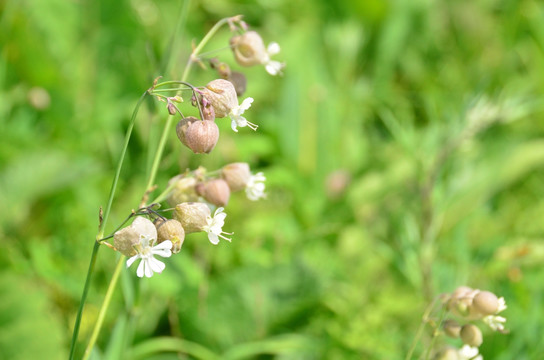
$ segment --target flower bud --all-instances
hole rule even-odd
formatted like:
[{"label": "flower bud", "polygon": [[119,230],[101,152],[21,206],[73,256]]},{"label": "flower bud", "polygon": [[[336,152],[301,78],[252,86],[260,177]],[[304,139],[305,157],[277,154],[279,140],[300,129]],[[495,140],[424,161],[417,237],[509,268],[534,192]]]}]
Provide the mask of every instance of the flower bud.
[{"label": "flower bud", "polygon": [[483,315],[490,315],[494,314],[498,311],[499,307],[499,303],[498,299],[496,295],[488,291],[481,291],[475,295],[472,305],[475,310]]},{"label": "flower bud", "polygon": [[221,169],[221,176],[227,183],[231,191],[235,192],[236,191],[243,190],[246,186],[251,176],[249,164],[240,162],[238,163],[232,163],[225,166]]},{"label": "flower bud", "polygon": [[247,86],[247,80],[246,76],[242,73],[241,72],[233,71],[227,79],[234,85],[237,96],[241,96],[245,93]]},{"label": "flower bud", "polygon": [[472,302],[474,295],[480,290],[474,290],[470,288],[465,286],[461,286],[456,289],[452,294],[448,303],[448,307],[450,311],[456,315],[465,317],[469,315]]},{"label": "flower bud", "polygon": [[254,31],[248,31],[241,35],[232,37],[230,42],[236,62],[243,66],[251,66],[261,64],[267,56],[267,52],[263,41],[260,35]]},{"label": "flower bud", "polygon": [[217,126],[213,121],[207,120],[203,120],[201,121],[193,117],[188,117],[180,120],[176,128],[176,132],[181,142],[195,153],[208,153],[212,151],[218,141],[219,135],[219,130]]},{"label": "flower bud", "polygon": [[479,328],[472,324],[466,324],[461,328],[460,333],[460,337],[464,344],[471,346],[478,347],[482,344],[483,340],[482,334]]},{"label": "flower bud", "polygon": [[214,205],[218,207],[224,207],[228,203],[230,196],[230,190],[229,186],[225,180],[221,179],[214,179],[197,185],[196,190],[199,195],[203,196],[205,200]]},{"label": "flower bud", "polygon": [[238,99],[234,85],[230,81],[222,79],[217,79],[208,83],[202,91],[202,93],[211,104],[213,106],[216,118],[221,118],[225,117],[229,114],[230,110],[238,106]]},{"label": "flower bud", "polygon": [[170,240],[172,242],[173,246],[171,250],[174,253],[179,253],[185,237],[185,232],[180,222],[174,219],[170,219],[165,221],[159,218],[155,223],[157,231],[158,237],[158,244],[166,240]]},{"label": "flower bud", "polygon": [[457,321],[450,319],[444,321],[442,327],[443,325],[444,332],[450,337],[454,338],[458,338],[460,334],[461,327],[457,322]]},{"label": "flower bud", "polygon": [[133,248],[140,243],[141,235],[150,238],[156,238],[156,229],[151,221],[143,217],[138,216],[132,224],[118,231],[114,235],[114,247],[125,256],[130,257],[136,255],[138,252]]},{"label": "flower bud", "polygon": [[211,215],[211,212],[209,208],[206,204],[197,202],[187,202],[176,205],[174,213],[174,218],[180,222],[186,234],[202,231],[203,227],[207,225],[207,217]]},{"label": "flower bud", "polygon": [[197,183],[196,179],[192,177],[186,177],[183,175],[179,175],[174,177],[168,182],[168,186],[171,186],[174,182],[175,184],[168,196],[167,200],[171,207],[184,202],[190,202],[197,201],[199,197],[195,190],[195,186]]},{"label": "flower bud", "polygon": [[177,108],[172,102],[168,102],[167,107],[167,109],[170,115],[175,115],[177,112]]}]

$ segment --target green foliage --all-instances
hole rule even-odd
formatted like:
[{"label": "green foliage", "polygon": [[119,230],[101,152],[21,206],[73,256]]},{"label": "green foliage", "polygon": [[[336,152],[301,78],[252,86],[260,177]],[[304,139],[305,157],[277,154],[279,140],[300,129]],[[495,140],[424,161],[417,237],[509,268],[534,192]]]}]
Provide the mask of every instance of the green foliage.
[{"label": "green foliage", "polygon": [[[132,109],[156,76],[179,80],[193,39],[200,39],[218,19],[240,13],[268,42],[277,41],[283,49],[277,58],[288,63],[283,78],[271,78],[262,67],[239,68],[228,50],[214,54],[248,76],[247,95],[256,99],[247,118],[260,126],[256,134],[245,128],[232,134],[228,120],[217,120],[222,134],[216,149],[209,155],[194,155],[180,145],[174,134],[169,138],[156,182],[162,190],[171,176],[200,164],[213,170],[229,162],[244,161],[267,175],[268,200],[254,203],[235,193],[229,202],[225,230],[234,232],[233,241],[213,247],[201,233],[188,236],[181,253],[167,260],[167,270],[151,279],[136,279],[131,268],[123,273],[92,358],[99,359],[177,359],[179,353],[195,359],[404,359],[431,298],[463,284],[492,291],[506,299],[509,335],[485,332],[481,352],[486,359],[539,359],[544,351],[542,332],[544,205],[544,101],[544,5],[533,0],[445,1],[192,1],[5,1],[0,4],[0,204],[0,264],[4,270],[0,282],[0,358],[62,358],[66,355],[96,231],[99,206],[104,206]],[[164,103],[145,102],[138,116],[106,233],[112,231],[138,204],[166,116]],[[116,254],[105,247],[100,251],[76,352],[81,357],[116,262]],[[212,73],[195,67],[189,81],[200,86],[215,77]],[[421,356],[430,342],[431,329],[427,326],[413,358]],[[224,48],[229,36],[225,29],[207,48]]]}]

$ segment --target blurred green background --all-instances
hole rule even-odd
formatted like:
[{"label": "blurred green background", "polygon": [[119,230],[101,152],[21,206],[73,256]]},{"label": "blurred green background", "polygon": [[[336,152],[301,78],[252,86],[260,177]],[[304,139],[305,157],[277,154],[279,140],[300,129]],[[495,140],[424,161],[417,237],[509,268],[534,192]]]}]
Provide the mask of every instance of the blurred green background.
[{"label": "blurred green background", "polygon": [[[0,359],[66,359],[71,335],[97,227],[99,207],[105,204],[133,106],[157,75],[179,80],[194,38],[198,41],[219,18],[239,14],[269,42],[278,41],[283,50],[275,59],[287,62],[283,78],[270,77],[262,67],[240,69],[227,49],[216,56],[248,75],[247,95],[256,99],[246,118],[260,126],[256,133],[244,128],[233,134],[228,120],[218,120],[222,136],[211,155],[193,155],[171,134],[156,182],[161,188],[178,172],[201,165],[213,170],[230,162],[245,161],[266,174],[268,199],[254,204],[239,193],[230,198],[224,230],[235,232],[233,242],[212,246],[203,234],[188,235],[181,253],[167,260],[167,270],[149,280],[136,278],[134,268],[124,271],[92,358],[97,359],[205,359],[215,353],[220,358],[299,359],[403,359],[415,337],[424,311],[431,299],[462,284],[491,291],[506,298],[509,335],[485,332],[481,351],[485,359],[543,359],[544,349],[544,242],[544,4],[536,0],[292,1],[179,1],[124,0],[120,1],[0,0],[0,273]],[[139,202],[166,114],[164,104],[149,101],[140,112],[106,233],[112,231]],[[82,355],[116,262],[117,253],[101,248],[79,338],[77,357]],[[188,81],[202,86],[215,77],[213,72],[195,68]],[[221,48],[228,44],[229,32],[226,27],[206,49]],[[418,359],[430,342],[430,328],[426,328],[413,356]],[[187,350],[189,355],[163,349]]]}]

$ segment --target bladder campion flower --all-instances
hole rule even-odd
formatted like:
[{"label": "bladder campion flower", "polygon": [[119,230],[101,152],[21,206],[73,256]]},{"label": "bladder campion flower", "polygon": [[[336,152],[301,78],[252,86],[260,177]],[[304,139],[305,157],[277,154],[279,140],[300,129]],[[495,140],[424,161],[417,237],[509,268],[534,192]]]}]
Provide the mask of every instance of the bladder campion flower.
[{"label": "bladder campion flower", "polygon": [[236,61],[243,66],[251,66],[260,64],[264,65],[267,72],[272,75],[276,75],[281,74],[281,71],[285,64],[277,61],[271,60],[270,57],[279,53],[280,51],[280,47],[278,43],[274,42],[270,43],[266,49],[265,48],[264,43],[260,35],[254,31],[248,31],[241,35],[231,38],[230,42]]},{"label": "bladder campion flower", "polygon": [[248,96],[239,106],[238,99],[234,86],[230,81],[222,79],[217,79],[208,83],[202,91],[202,93],[211,104],[214,110],[216,118],[222,118],[228,116],[231,118],[231,126],[234,132],[238,132],[237,127],[243,127],[247,126],[253,130],[258,129],[257,125],[247,121],[247,119],[241,115],[248,109],[249,109],[254,99]]},{"label": "bladder campion flower", "polygon": [[137,277],[151,277],[154,272],[161,273],[165,267],[164,263],[154,258],[154,254],[163,257],[170,257],[172,253],[171,249],[173,245],[170,240],[166,240],[155,246],[157,239],[157,232],[153,223],[149,220],[143,217],[137,217],[131,225],[119,231],[114,234],[114,246],[125,255],[131,256],[126,263],[128,268],[138,259],[142,259],[137,269]]},{"label": "bladder campion flower", "polygon": [[266,178],[262,172],[256,174],[251,176],[248,181],[245,190],[247,196],[249,200],[255,201],[266,197],[266,194],[264,193],[265,187],[264,180],[265,182]]},{"label": "bladder campion flower", "polygon": [[222,231],[222,227],[224,226],[224,221],[227,215],[227,214],[223,212],[224,208],[221,207],[216,209],[213,217],[209,216],[207,218],[207,224],[203,227],[203,231],[208,232],[208,238],[212,244],[217,245],[219,242],[219,237],[230,242],[232,240],[223,235],[232,235],[232,233],[227,233]]}]

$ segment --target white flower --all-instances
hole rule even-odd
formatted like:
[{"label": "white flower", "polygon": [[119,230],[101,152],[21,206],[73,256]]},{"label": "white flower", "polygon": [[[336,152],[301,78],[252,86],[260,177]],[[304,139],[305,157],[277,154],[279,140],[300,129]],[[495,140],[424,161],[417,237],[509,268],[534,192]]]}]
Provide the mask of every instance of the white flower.
[{"label": "white flower", "polygon": [[264,180],[265,182],[266,178],[262,172],[256,174],[251,176],[248,181],[245,190],[247,196],[249,200],[255,201],[266,197],[266,194],[264,193],[265,187]]},{"label": "white flower", "polygon": [[158,255],[162,257],[170,257],[172,253],[171,249],[173,245],[171,241],[167,240],[155,246],[157,239],[157,233],[155,227],[151,221],[143,217],[139,217],[133,222],[132,227],[139,232],[139,243],[135,244],[134,248],[137,252],[137,254],[128,259],[126,263],[126,267],[130,267],[137,259],[141,259],[141,260],[137,269],[137,277],[152,277],[154,272],[161,273],[165,267],[164,263],[154,258],[154,255]]},{"label": "white flower", "polygon": [[222,231],[222,226],[223,228],[225,217],[228,215],[222,211],[225,209],[222,207],[217,208],[212,217],[208,215],[207,218],[207,225],[203,226],[202,230],[208,233],[208,238],[212,244],[217,245],[219,242],[219,237],[230,242],[232,240],[224,236],[223,234],[228,235],[232,235],[232,233],[227,233]]},{"label": "white flower", "polygon": [[253,130],[256,130],[258,126],[257,125],[247,121],[245,117],[241,116],[245,111],[245,110],[249,109],[254,99],[248,96],[239,106],[232,107],[228,115],[232,119],[231,126],[232,130],[238,133],[237,126],[243,127],[247,126]]},{"label": "white flower", "polygon": [[261,61],[265,68],[268,73],[272,75],[276,75],[281,74],[281,70],[285,67],[285,63],[278,62],[270,59],[270,56],[280,53],[280,47],[278,43],[272,41],[267,48],[266,54]]},{"label": "white flower", "polygon": [[479,352],[477,347],[472,347],[468,345],[464,345],[458,352],[459,358],[459,360],[483,360],[483,357],[480,355],[478,355]]},{"label": "white flower", "polygon": [[[488,325],[492,330],[497,331],[504,331],[504,323],[505,323],[507,319],[501,316],[495,315],[490,315],[483,317],[482,321]],[[503,311],[507,308],[505,301],[503,297],[498,298],[498,309],[496,313],[497,314]]]},{"label": "white flower", "polygon": [[504,311],[507,307],[505,303],[505,301],[504,297],[500,297],[498,300],[498,308],[497,313]]},{"label": "white flower", "polygon": [[488,315],[490,316],[486,316],[481,320],[485,323],[493,330],[496,331],[504,331],[504,323],[506,322],[506,318],[505,318],[501,316],[493,315]]}]

